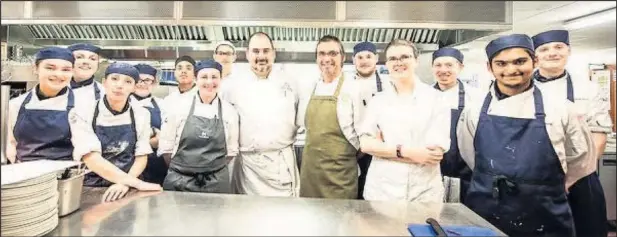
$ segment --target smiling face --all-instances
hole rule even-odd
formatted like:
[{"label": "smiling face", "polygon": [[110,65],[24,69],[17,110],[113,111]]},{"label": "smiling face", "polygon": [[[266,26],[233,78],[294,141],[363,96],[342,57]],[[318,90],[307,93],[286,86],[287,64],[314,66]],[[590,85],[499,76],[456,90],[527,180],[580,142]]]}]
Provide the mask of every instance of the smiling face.
[{"label": "smiling face", "polygon": [[517,89],[528,86],[532,77],[535,66],[535,61],[527,50],[522,48],[510,48],[501,51],[494,56],[490,62],[488,70],[489,69],[499,84],[510,88]]},{"label": "smiling face", "polygon": [[401,45],[393,45],[387,49],[386,56],[387,60],[386,65],[389,71],[391,77],[395,79],[411,79],[413,76],[418,63],[415,57],[414,52],[411,46]]},{"label": "smiling face", "polygon": [[569,56],[571,52],[569,46],[564,43],[560,42],[550,42],[542,45],[535,50],[536,56],[538,60],[538,67],[541,69],[553,71],[557,71],[565,69]]},{"label": "smiling face", "polygon": [[327,77],[335,77],[340,74],[345,57],[338,42],[334,41],[327,41],[325,42],[320,42],[317,47],[317,57],[316,61],[322,74],[322,76]]},{"label": "smiling face", "polygon": [[106,97],[111,101],[122,101],[127,100],[128,96],[135,90],[135,80],[131,77],[127,75],[116,73],[111,73],[105,77],[103,84],[106,93]]},{"label": "smiling face", "polygon": [[246,53],[248,62],[249,61],[251,69],[257,76],[262,77],[267,77],[272,70],[273,65],[276,55],[273,47],[270,41],[267,36],[259,34],[252,36],[249,44],[247,53]]},{"label": "smiling face", "polygon": [[456,58],[448,56],[439,57],[434,60],[432,65],[433,75],[435,79],[440,85],[449,86],[455,84],[457,78],[463,67],[463,66]]},{"label": "smiling face", "polygon": [[70,81],[73,76],[74,70],[73,65],[71,62],[61,59],[47,59],[39,61],[39,62],[35,72],[39,81],[39,85],[42,91],[48,91],[56,94],[68,85]]},{"label": "smiling face", "polygon": [[72,53],[75,58],[75,66],[74,75],[75,79],[79,81],[84,80],[90,79],[94,75],[98,69],[99,65],[99,55],[93,52],[85,50],[77,50]]},{"label": "smiling face", "polygon": [[214,96],[218,91],[219,86],[221,79],[221,73],[219,70],[212,68],[206,68],[199,71],[197,75],[197,86],[199,90],[200,95],[207,96]]},{"label": "smiling face", "polygon": [[361,76],[366,78],[367,77],[371,76],[376,70],[376,66],[378,61],[378,55],[373,53],[369,51],[361,51],[363,52],[359,52],[354,55],[353,62],[356,68],[357,73]]},{"label": "smiling face", "polygon": [[195,78],[194,67],[190,62],[185,61],[181,61],[176,65],[174,75],[179,84],[184,85],[192,85],[194,81]]},{"label": "smiling face", "polygon": [[155,86],[157,81],[156,81],[155,77],[149,74],[140,74],[140,79],[138,83],[136,84],[134,93],[138,95],[139,96],[144,97],[149,96],[152,92],[152,91]]}]

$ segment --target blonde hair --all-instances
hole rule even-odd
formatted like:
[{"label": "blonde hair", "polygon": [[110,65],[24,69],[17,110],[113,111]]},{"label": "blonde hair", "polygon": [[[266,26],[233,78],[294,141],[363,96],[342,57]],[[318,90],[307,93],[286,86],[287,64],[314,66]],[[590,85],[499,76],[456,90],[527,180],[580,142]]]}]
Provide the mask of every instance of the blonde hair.
[{"label": "blonde hair", "polygon": [[388,49],[393,46],[407,46],[412,48],[414,58],[417,59],[419,55],[419,52],[417,48],[413,42],[407,40],[401,39],[394,39],[387,45],[384,51],[384,53],[387,53]]}]

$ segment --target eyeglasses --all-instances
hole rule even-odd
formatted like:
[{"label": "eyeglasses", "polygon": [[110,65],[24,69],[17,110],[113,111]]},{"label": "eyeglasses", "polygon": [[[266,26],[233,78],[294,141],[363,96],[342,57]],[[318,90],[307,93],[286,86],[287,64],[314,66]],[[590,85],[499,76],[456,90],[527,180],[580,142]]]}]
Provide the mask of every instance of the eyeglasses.
[{"label": "eyeglasses", "polygon": [[320,51],[317,53],[318,57],[323,57],[327,56],[334,57],[338,56],[341,53],[338,51],[333,51],[335,50],[327,52],[321,51]]},{"label": "eyeglasses", "polygon": [[412,58],[414,56],[410,55],[401,55],[401,56],[397,58],[398,57],[388,57],[387,60],[389,62],[395,62],[397,61],[406,62]]},{"label": "eyeglasses", "polygon": [[220,51],[216,51],[216,54],[220,56],[231,56],[235,53],[231,52],[226,52]]},{"label": "eyeglasses", "polygon": [[149,79],[145,79],[143,80],[139,80],[138,83],[143,83],[147,85],[149,85],[153,84],[155,80]]}]

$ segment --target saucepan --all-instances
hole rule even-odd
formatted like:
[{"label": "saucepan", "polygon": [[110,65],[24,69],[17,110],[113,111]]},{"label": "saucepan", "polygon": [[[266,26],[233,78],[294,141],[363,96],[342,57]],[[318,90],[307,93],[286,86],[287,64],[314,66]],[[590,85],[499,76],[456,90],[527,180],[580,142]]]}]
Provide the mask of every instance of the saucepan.
[{"label": "saucepan", "polygon": [[58,190],[59,194],[58,205],[58,215],[61,217],[70,214],[79,209],[81,203],[81,199],[83,187],[83,183],[86,172],[86,169],[83,168],[83,163],[82,163],[76,167],[66,169],[58,175]]}]

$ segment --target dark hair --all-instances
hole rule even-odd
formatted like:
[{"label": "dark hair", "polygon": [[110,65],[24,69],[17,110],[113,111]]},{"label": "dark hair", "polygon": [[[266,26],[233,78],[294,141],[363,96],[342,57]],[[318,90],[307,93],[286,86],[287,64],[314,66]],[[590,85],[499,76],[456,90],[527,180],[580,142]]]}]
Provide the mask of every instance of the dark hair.
[{"label": "dark hair", "polygon": [[340,39],[335,36],[331,35],[325,35],[320,38],[316,46],[315,53],[317,57],[317,49],[319,45],[320,44],[326,42],[335,42],[339,44],[341,54],[344,58],[345,52],[342,42],[341,43]]},{"label": "dark hair", "polygon": [[386,54],[389,48],[393,46],[407,46],[412,48],[413,55],[415,59],[417,59],[419,55],[419,51],[413,42],[407,40],[401,39],[394,39],[387,45],[384,51],[384,54]]},{"label": "dark hair", "polygon": [[256,32],[250,35],[249,37],[248,44],[247,48],[249,48],[251,40],[256,36],[258,35],[265,36],[269,41],[272,49],[275,49],[273,44],[273,40],[271,38],[267,33],[263,32],[259,31],[261,32]]}]

